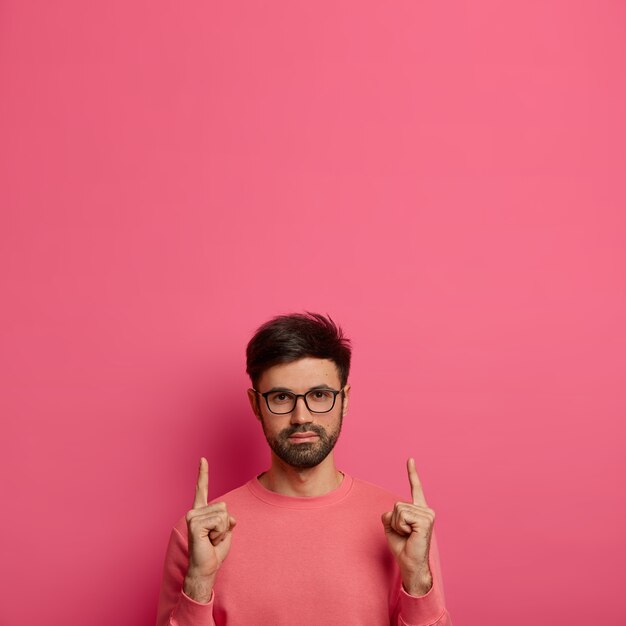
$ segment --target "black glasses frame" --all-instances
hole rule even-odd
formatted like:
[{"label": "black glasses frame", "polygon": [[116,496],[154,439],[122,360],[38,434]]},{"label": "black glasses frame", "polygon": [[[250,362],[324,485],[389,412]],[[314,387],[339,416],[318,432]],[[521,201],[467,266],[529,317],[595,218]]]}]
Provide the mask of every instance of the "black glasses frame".
[{"label": "black glasses frame", "polygon": [[[279,415],[285,415],[293,412],[297,405],[298,398],[302,397],[307,408],[311,413],[322,414],[332,411],[336,403],[337,394],[343,394],[345,387],[341,388],[343,389],[337,390],[326,388],[311,389],[305,394],[298,394],[288,391],[281,392],[279,391],[275,391],[261,392],[251,387],[253,391],[264,398],[268,409],[272,414]],[[311,409],[307,401],[306,395],[317,391],[324,391],[333,393],[333,402],[330,408],[324,411],[319,411]],[[286,393],[294,396],[294,402],[292,410],[277,413],[270,408],[268,396],[273,393]]]}]

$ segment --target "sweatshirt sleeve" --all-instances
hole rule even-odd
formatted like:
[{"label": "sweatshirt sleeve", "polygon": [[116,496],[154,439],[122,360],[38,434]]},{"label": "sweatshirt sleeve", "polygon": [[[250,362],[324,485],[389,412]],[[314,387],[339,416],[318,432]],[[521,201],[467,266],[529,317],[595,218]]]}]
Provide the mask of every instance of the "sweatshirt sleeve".
[{"label": "sweatshirt sleeve", "polygon": [[188,554],[186,538],[174,527],[171,532],[165,558],[157,611],[157,626],[215,626],[213,615],[214,593],[212,593],[210,601],[206,604],[197,602],[186,595],[182,590],[184,579],[188,565]]},{"label": "sweatshirt sleeve", "polygon": [[429,565],[433,580],[432,588],[423,596],[418,597],[410,595],[404,590],[398,569],[397,587],[399,589],[396,606],[391,622],[392,626],[452,626],[451,618],[446,608],[438,548],[434,531],[433,532],[429,556]]}]

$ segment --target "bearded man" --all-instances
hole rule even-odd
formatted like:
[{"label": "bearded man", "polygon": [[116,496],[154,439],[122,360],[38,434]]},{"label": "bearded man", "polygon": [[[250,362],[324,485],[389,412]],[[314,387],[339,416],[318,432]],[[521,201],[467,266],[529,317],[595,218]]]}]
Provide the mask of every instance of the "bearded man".
[{"label": "bearded man", "polygon": [[172,529],[166,555],[158,609],[157,626],[452,626],[445,604],[439,556],[433,528],[435,513],[427,505],[412,457],[406,462],[412,501],[406,502],[387,490],[344,473],[336,467],[333,454],[349,404],[350,342],[330,317],[311,313],[277,316],[260,327],[247,345],[247,372],[253,385],[247,391],[251,409],[260,423],[271,452],[270,468],[241,486],[208,503],[208,462],[201,458],[193,507]]}]

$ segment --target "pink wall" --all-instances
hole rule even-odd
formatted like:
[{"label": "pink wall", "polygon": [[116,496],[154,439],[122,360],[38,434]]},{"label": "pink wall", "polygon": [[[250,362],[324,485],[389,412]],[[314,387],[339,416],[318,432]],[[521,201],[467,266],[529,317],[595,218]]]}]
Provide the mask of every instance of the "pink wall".
[{"label": "pink wall", "polygon": [[336,453],[342,469],[408,495],[405,457],[415,455],[427,498],[435,510],[449,610],[457,625],[625,624],[623,581],[625,510],[624,412],[625,294],[625,4],[618,2],[305,2],[36,2],[5,0],[0,7],[0,167],[2,308],[0,463],[2,479],[0,624],[132,626],[154,623],[162,561],[170,526],[191,506],[198,456],[211,459],[211,498],[266,468],[267,446],[245,400],[244,346],[256,326],[274,314],[309,309],[332,314],[354,340],[352,408]]}]

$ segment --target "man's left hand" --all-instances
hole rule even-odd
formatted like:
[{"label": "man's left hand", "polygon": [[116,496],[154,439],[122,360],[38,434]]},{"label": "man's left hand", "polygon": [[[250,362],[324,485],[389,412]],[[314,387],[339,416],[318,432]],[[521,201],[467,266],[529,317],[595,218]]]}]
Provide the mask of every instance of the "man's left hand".
[{"label": "man's left hand", "polygon": [[402,502],[396,502],[393,510],[383,514],[381,519],[383,524],[390,550],[396,559],[400,570],[403,584],[405,591],[411,595],[418,596],[425,595],[432,586],[432,576],[429,566],[429,554],[431,537],[435,518],[435,512],[427,506],[420,481],[415,466],[414,458],[410,458],[407,463],[407,469],[411,489],[412,503]]}]

